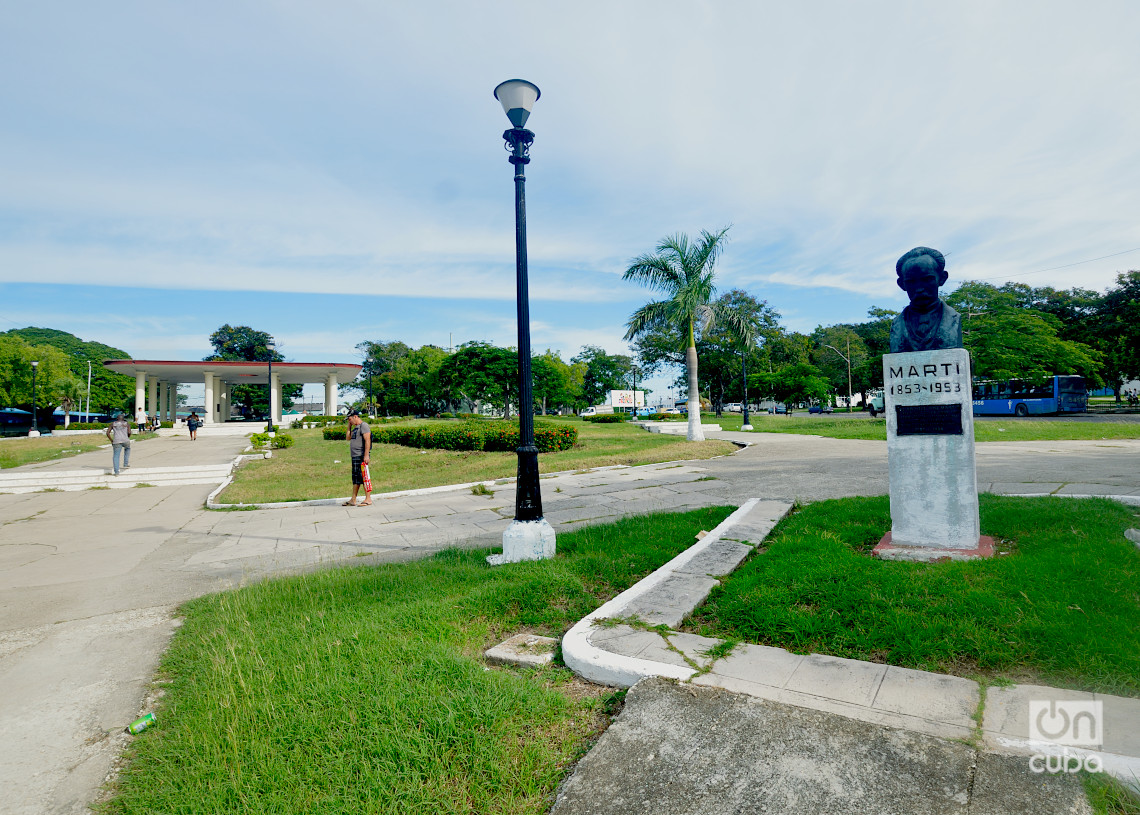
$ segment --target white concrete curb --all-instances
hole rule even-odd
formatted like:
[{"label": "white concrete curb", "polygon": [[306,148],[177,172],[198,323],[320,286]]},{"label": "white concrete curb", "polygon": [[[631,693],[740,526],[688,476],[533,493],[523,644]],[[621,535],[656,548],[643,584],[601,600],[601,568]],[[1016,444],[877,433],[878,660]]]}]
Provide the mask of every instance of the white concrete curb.
[{"label": "white concrete curb", "polygon": [[656,676],[686,680],[695,675],[695,670],[616,654],[593,646],[588,639],[597,620],[620,616],[631,602],[666,580],[680,567],[686,564],[718,540],[752,510],[760,499],[750,499],[701,540],[628,589],[601,606],[574,625],[563,638],[562,647],[563,660],[574,672],[591,681],[606,685],[630,687],[643,677]]},{"label": "white concrete curb", "polygon": [[[338,505],[350,500],[349,496],[337,498],[320,499],[286,502],[262,502],[243,504],[216,503],[214,499],[232,480],[232,474],[224,483],[211,493],[207,499],[206,508],[213,510],[252,509],[271,509]],[[480,484],[487,487],[512,485],[516,480],[515,476],[483,481],[439,486],[384,493],[373,493],[373,500],[427,495],[474,488]],[[643,467],[659,467],[713,460],[711,459],[692,459],[688,460],[677,460],[641,465],[609,465],[581,470],[570,470],[540,474],[540,480],[581,473],[592,473],[616,470],[637,469]],[[745,450],[752,443],[732,441]],[[737,450],[727,455],[734,455],[741,450]]]},{"label": "white concrete curb", "polygon": [[989,493],[991,494],[1006,497],[1050,497],[1084,499],[1085,498],[1103,498],[1117,501],[1129,505],[1136,505],[1140,506],[1140,495],[1121,495],[1113,494],[1109,495],[1083,494],[1069,494],[1043,493]]}]

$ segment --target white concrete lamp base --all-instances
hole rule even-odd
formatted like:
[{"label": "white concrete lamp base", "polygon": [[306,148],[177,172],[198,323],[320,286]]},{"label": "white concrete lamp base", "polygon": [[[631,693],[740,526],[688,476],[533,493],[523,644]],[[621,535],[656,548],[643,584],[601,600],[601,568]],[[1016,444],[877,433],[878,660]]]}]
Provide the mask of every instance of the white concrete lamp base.
[{"label": "white concrete lamp base", "polygon": [[538,560],[550,558],[555,555],[555,531],[544,518],[533,521],[513,521],[503,534],[503,554],[487,556],[487,562],[492,565],[499,565],[530,560]]},{"label": "white concrete lamp base", "polygon": [[755,428],[750,424],[743,424],[741,430],[744,431],[751,431]]}]

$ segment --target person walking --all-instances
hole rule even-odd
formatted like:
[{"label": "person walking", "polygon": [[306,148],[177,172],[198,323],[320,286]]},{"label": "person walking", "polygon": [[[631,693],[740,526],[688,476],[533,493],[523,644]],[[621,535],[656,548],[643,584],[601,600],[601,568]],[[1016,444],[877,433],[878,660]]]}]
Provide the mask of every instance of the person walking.
[{"label": "person walking", "polygon": [[196,434],[201,422],[195,410],[192,412],[187,420],[187,425],[190,435],[191,440],[196,440]]},{"label": "person walking", "polygon": [[122,454],[123,469],[130,469],[129,463],[131,450],[131,426],[124,413],[120,412],[116,414],[115,421],[105,429],[106,436],[112,442],[113,470],[113,475],[120,476],[120,458]]},{"label": "person walking", "polygon": [[[372,441],[370,426],[364,422],[357,410],[353,409],[347,413],[347,438],[349,442],[353,490],[352,497],[344,506],[368,506],[372,504],[371,497],[372,486],[368,471]],[[363,485],[365,492],[365,500],[358,504],[357,495]]]}]

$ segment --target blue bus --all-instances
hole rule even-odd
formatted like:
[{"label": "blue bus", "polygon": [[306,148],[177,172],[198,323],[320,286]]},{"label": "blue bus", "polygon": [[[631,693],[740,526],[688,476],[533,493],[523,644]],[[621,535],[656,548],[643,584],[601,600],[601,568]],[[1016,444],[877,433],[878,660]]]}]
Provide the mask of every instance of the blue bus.
[{"label": "blue bus", "polygon": [[1088,397],[1084,379],[1080,376],[1054,376],[1042,382],[1032,382],[1021,380],[991,381],[979,380],[974,382],[973,397],[973,411],[975,415],[1013,415],[1021,417],[1032,415],[1082,413],[1087,411]]}]

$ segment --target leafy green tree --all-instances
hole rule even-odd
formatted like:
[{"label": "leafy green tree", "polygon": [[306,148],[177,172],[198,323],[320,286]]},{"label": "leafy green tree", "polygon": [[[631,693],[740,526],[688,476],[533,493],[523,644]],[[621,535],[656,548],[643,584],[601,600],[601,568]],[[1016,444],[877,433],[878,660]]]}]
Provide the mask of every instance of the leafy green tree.
[{"label": "leafy green tree", "polygon": [[[209,336],[215,353],[204,357],[204,361],[242,361],[282,362],[286,359],[279,350],[269,351],[268,344],[272,338],[267,332],[259,331],[248,326],[232,326],[226,323]],[[231,394],[233,403],[241,406],[242,415],[268,414],[269,409],[269,385],[234,385]],[[282,390],[282,408],[292,407],[293,399],[301,397],[303,389],[301,385],[283,385]]]},{"label": "leafy green tree", "polygon": [[89,370],[91,377],[91,410],[96,413],[111,413],[118,410],[132,411],[135,392],[135,381],[132,377],[108,370],[103,364],[104,360],[132,358],[125,351],[96,341],[85,341],[67,332],[48,328],[29,327],[11,330],[0,336],[20,337],[33,346],[46,345],[54,347],[68,355],[70,372],[83,382],[83,395],[86,400]]},{"label": "leafy green tree", "polygon": [[1110,288],[1097,308],[1094,323],[1098,337],[1097,345],[1103,353],[1104,361],[1103,370],[1107,381],[1114,390],[1118,403],[1121,397],[1121,389],[1125,381],[1134,378],[1140,378],[1140,271],[1132,270],[1117,276],[1116,285]]},{"label": "leafy green tree", "polygon": [[[34,395],[37,416],[42,424],[49,420],[59,402],[58,384],[64,379],[71,376],[68,354],[48,344],[33,345],[17,335],[0,335],[0,389],[6,397],[7,406],[31,411]],[[33,377],[33,361],[38,363]]]},{"label": "leafy green tree", "polygon": [[583,398],[588,406],[602,404],[606,393],[611,390],[625,390],[631,388],[632,358],[625,355],[611,355],[598,346],[584,346],[578,354],[571,361],[575,363],[584,363],[585,369],[582,387]]},{"label": "leafy green tree", "polygon": [[585,366],[577,363],[573,366],[563,361],[558,354],[548,349],[545,353],[532,359],[532,387],[537,409],[544,415],[551,409],[569,407],[575,410],[586,405],[583,393]]},{"label": "leafy green tree", "polygon": [[68,372],[54,384],[54,394],[59,406],[64,412],[64,428],[68,427],[70,423],[70,414],[81,402],[84,392],[84,384],[75,375]]},{"label": "leafy green tree", "polygon": [[1042,380],[1055,375],[1077,374],[1083,376],[1091,388],[1100,387],[1102,382],[1100,374],[1101,356],[1098,351],[1081,343],[1063,341],[1058,336],[1059,325],[1056,318],[1028,310],[1011,309],[984,313],[973,318],[970,333],[964,337],[964,345],[971,353],[975,376],[990,379]]},{"label": "leafy green tree", "polygon": [[363,357],[363,367],[356,380],[342,389],[354,388],[363,391],[365,402],[371,404],[381,413],[388,415],[394,412],[401,416],[404,412],[400,405],[390,403],[390,397],[399,395],[392,392],[393,384],[391,378],[384,378],[394,370],[399,362],[411,352],[411,347],[400,341],[383,342],[365,341],[360,343],[356,347]]},{"label": "leafy green tree", "polygon": [[760,372],[750,377],[750,383],[763,396],[785,404],[790,415],[793,404],[797,402],[822,401],[829,392],[830,384],[816,367],[805,361],[783,365],[771,372]]},{"label": "leafy green tree", "polygon": [[815,365],[829,382],[831,393],[847,393],[849,386],[853,392],[863,390],[866,386],[859,378],[866,370],[866,362],[870,353],[861,335],[851,325],[836,325],[825,328],[820,326],[811,334],[816,347],[813,355]]},{"label": "leafy green tree", "polygon": [[697,336],[715,323],[719,316],[731,329],[739,317],[731,313],[717,314],[713,306],[716,296],[715,265],[725,242],[726,228],[714,233],[703,231],[698,241],[692,242],[683,232],[666,237],[658,245],[654,253],[642,255],[634,259],[623,275],[623,279],[639,282],[664,294],[666,299],[649,303],[634,312],[627,324],[626,341],[633,340],[646,331],[667,327],[673,330],[680,346],[684,346],[688,383],[689,417],[687,438],[691,441],[704,439],[700,417]]},{"label": "leafy green tree", "polygon": [[448,355],[445,350],[433,345],[425,345],[418,349],[410,350],[396,360],[391,369],[380,376],[387,403],[392,411],[401,415],[430,415],[440,411],[445,402],[440,393],[439,372]]},{"label": "leafy green tree", "polygon": [[465,399],[478,406],[485,402],[509,415],[510,404],[517,401],[518,357],[516,350],[499,348],[484,342],[473,341],[462,345],[442,363],[439,372],[440,386],[451,394],[454,399]]},{"label": "leafy green tree", "polygon": [[889,338],[891,324],[899,312],[873,307],[868,310],[869,321],[851,326],[860,337],[867,350],[867,356],[860,366],[853,368],[855,387],[861,394],[861,401],[866,404],[869,390],[882,388],[884,384],[882,357],[891,351]]}]

